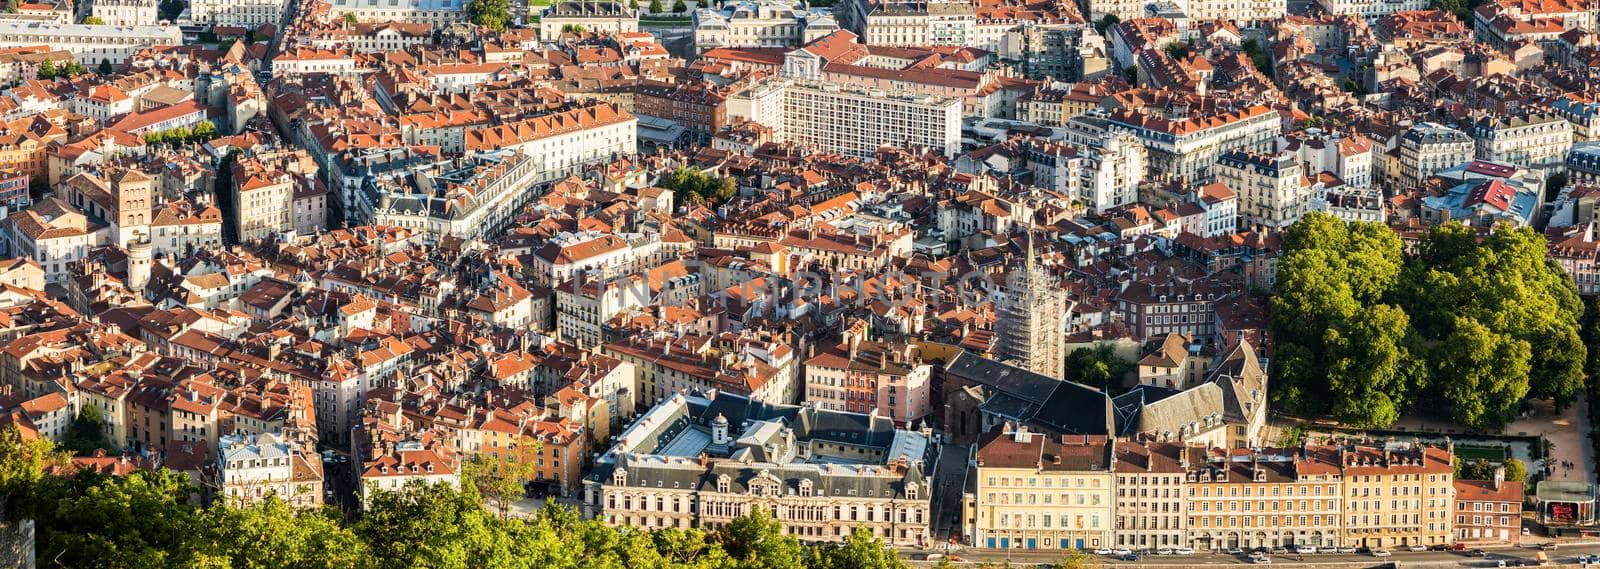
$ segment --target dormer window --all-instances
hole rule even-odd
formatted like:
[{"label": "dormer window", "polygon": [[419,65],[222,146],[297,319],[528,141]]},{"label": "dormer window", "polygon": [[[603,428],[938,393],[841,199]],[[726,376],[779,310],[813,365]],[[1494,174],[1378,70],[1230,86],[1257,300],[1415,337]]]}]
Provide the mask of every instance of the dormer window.
[{"label": "dormer window", "polygon": [[808,479],[800,480],[799,489],[799,494],[803,497],[808,497],[812,496],[813,490],[813,485],[812,481]]},{"label": "dormer window", "polygon": [[717,482],[717,491],[720,493],[726,493],[730,491],[731,481],[728,475],[721,475]]},{"label": "dormer window", "polygon": [[918,499],[918,493],[919,488],[918,484],[913,482],[908,484],[905,491],[907,498],[913,500]]}]

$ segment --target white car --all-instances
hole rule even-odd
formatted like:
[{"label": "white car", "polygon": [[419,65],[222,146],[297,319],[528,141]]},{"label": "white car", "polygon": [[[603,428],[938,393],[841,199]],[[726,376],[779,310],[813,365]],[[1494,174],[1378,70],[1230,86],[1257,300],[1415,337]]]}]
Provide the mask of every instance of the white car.
[{"label": "white car", "polygon": [[1191,555],[1195,553],[1194,549],[1186,547],[1181,547],[1173,549],[1173,553],[1179,555]]},{"label": "white car", "polygon": [[1238,555],[1243,554],[1243,550],[1239,548],[1235,547],[1233,548],[1228,548],[1223,552],[1230,555]]},{"label": "white car", "polygon": [[1411,545],[1407,550],[1414,552],[1422,552],[1427,550],[1426,546],[1420,545]]},{"label": "white car", "polygon": [[1107,548],[1099,548],[1092,551],[1096,555],[1100,555],[1104,556],[1107,555],[1111,555],[1115,552],[1111,549]]},{"label": "white car", "polygon": [[1357,548],[1353,547],[1338,547],[1335,552],[1342,554],[1353,554],[1357,552]]},{"label": "white car", "polygon": [[1317,549],[1315,546],[1305,545],[1299,545],[1295,546],[1294,551],[1299,554],[1312,554],[1317,553]]},{"label": "white car", "polygon": [[1269,556],[1262,555],[1262,556],[1253,557],[1252,562],[1256,564],[1271,564],[1272,562]]},{"label": "white car", "polygon": [[1391,552],[1386,549],[1377,549],[1372,551],[1371,555],[1374,557],[1391,557]]},{"label": "white car", "polygon": [[1127,548],[1118,548],[1114,550],[1113,549],[1112,554],[1118,556],[1124,556],[1131,555],[1132,551]]},{"label": "white car", "polygon": [[1174,553],[1174,549],[1169,547],[1161,547],[1156,550],[1156,554],[1161,555],[1171,555]]}]

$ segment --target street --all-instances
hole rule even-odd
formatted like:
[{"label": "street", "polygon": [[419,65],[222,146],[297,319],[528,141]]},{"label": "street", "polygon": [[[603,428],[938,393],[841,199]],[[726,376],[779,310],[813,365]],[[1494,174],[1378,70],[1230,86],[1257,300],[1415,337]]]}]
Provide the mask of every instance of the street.
[{"label": "street", "polygon": [[[1375,566],[1389,563],[1414,565],[1498,568],[1503,560],[1506,566],[1535,565],[1539,549],[1531,547],[1484,547],[1486,557],[1472,557],[1466,551],[1428,552],[1394,551],[1390,557],[1379,558],[1364,554],[1285,554],[1271,555],[1272,565],[1306,565]],[[1092,564],[1115,565],[1132,567],[1143,566],[1254,565],[1245,555],[1198,553],[1191,555],[1147,555],[1136,561],[1124,561],[1108,556],[1090,555],[1089,559]],[[955,551],[955,561],[980,563],[1010,563],[1015,566],[1026,564],[1052,564],[1060,560],[1063,554],[1060,550],[1038,550],[1016,549],[1009,550],[969,549]],[[1587,541],[1562,544],[1557,550],[1546,552],[1551,563],[1560,564],[1576,563],[1577,556],[1600,554],[1600,542]],[[929,554],[943,552],[912,552],[902,551],[902,555],[915,562],[926,561]]]}]

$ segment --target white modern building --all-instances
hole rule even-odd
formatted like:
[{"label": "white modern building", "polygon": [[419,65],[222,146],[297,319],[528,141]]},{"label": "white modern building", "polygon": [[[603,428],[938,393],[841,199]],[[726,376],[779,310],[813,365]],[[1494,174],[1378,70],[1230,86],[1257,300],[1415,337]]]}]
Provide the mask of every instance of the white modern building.
[{"label": "white modern building", "polygon": [[977,20],[975,4],[967,0],[908,1],[904,0],[850,0],[836,10],[845,17],[846,27],[861,37],[866,44],[892,46],[925,46],[932,45],[965,46],[977,43]]},{"label": "white modern building", "polygon": [[608,0],[606,1],[565,1],[552,4],[542,12],[539,23],[540,37],[548,41],[553,40],[567,27],[579,28],[587,32],[614,34],[638,32],[639,10],[630,8],[621,1]]},{"label": "white modern building", "polygon": [[728,104],[730,121],[743,118],[771,127],[777,140],[813,146],[822,151],[868,157],[882,147],[924,146],[953,157],[960,151],[961,99],[926,95],[912,95],[809,81],[770,80],[759,83],[731,97]]}]

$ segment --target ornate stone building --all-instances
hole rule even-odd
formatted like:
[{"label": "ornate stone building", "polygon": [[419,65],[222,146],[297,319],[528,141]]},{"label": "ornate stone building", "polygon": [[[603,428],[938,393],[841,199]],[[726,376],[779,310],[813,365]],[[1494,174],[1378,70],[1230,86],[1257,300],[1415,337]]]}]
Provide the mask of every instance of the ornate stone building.
[{"label": "ornate stone building", "polygon": [[1016,366],[1048,377],[1059,378],[1063,376],[1065,360],[1065,335],[1063,323],[1071,305],[1065,290],[1060,287],[1055,277],[1038,267],[1035,261],[1033,238],[1030,232],[1027,241],[1024,264],[1008,274],[996,327],[999,337],[998,349],[1003,359]]},{"label": "ornate stone building", "polygon": [[657,405],[621,434],[616,445],[598,459],[585,485],[585,509],[609,523],[646,529],[699,527],[713,530],[758,507],[771,513],[790,535],[809,542],[843,541],[855,528],[864,528],[893,546],[914,547],[929,545],[931,468],[937,452],[928,432],[897,429],[888,417],[823,410],[812,407],[762,404],[741,396],[713,391],[703,396],[677,394]]}]

